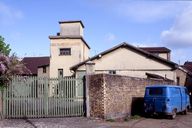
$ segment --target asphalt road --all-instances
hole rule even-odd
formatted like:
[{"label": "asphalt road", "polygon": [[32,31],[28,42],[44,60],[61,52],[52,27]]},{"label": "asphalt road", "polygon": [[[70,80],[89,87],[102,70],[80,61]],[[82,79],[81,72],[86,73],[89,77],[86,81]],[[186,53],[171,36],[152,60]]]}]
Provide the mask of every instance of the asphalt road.
[{"label": "asphalt road", "polygon": [[192,128],[192,114],[191,112],[186,115],[184,115],[178,114],[174,120],[169,119],[165,117],[148,118],[144,118],[142,117],[138,119],[133,119],[127,122],[122,122],[110,123],[110,127],[115,128]]},{"label": "asphalt road", "polygon": [[171,119],[157,118],[156,119],[152,118],[143,118],[143,117],[136,119],[132,119],[128,121],[119,122],[117,121],[113,122],[96,119],[90,119],[82,117],[62,118],[50,118],[30,119],[5,119],[0,121],[0,128],[192,128],[192,113],[188,113],[188,115],[177,115],[176,119],[172,120]]}]

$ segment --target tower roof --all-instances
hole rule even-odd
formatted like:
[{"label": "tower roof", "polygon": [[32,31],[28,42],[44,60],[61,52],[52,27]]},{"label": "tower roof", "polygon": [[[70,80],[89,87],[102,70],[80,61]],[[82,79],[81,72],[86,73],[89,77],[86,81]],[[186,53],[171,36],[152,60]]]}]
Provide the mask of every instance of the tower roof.
[{"label": "tower roof", "polygon": [[80,23],[83,28],[84,28],[84,26],[81,20],[75,20],[73,21],[59,21],[59,24],[68,23]]}]

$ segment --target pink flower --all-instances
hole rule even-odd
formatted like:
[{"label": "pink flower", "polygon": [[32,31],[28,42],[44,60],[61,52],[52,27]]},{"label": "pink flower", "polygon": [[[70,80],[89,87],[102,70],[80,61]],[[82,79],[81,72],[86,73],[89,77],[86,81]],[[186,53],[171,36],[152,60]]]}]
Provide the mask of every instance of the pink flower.
[{"label": "pink flower", "polygon": [[0,74],[4,74],[7,68],[6,67],[4,64],[0,63]]}]

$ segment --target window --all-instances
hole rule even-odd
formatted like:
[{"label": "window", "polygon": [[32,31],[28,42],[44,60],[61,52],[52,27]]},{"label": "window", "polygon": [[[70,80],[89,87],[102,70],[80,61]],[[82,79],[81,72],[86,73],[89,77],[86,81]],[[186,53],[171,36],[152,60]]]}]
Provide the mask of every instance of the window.
[{"label": "window", "polygon": [[63,69],[58,69],[58,76],[59,78],[63,77]]},{"label": "window", "polygon": [[71,48],[61,48],[60,51],[60,55],[71,55]]},{"label": "window", "polygon": [[179,88],[170,88],[172,98],[173,97],[177,97],[181,95],[180,90]]},{"label": "window", "polygon": [[109,74],[116,74],[116,71],[115,70],[111,70],[110,69]]},{"label": "window", "polygon": [[46,66],[44,66],[43,69],[43,73],[46,73]]},{"label": "window", "polygon": [[149,95],[162,95],[163,93],[163,88],[150,88],[149,91]]}]

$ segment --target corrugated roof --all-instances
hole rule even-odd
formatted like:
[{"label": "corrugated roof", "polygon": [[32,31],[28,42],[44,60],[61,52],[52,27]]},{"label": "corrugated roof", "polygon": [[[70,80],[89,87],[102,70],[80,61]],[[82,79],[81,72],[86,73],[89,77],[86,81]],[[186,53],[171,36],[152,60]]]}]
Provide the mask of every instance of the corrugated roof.
[{"label": "corrugated roof", "polygon": [[163,80],[168,81],[172,81],[172,82],[174,81],[167,78],[157,74],[150,73],[146,73],[147,77],[149,78]]},{"label": "corrugated roof", "polygon": [[22,61],[29,70],[31,71],[32,75],[37,75],[37,71],[39,66],[45,65],[49,65],[50,61],[50,57],[46,56],[47,57],[24,57]]}]

